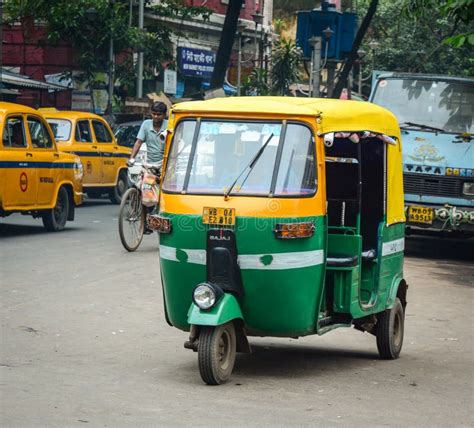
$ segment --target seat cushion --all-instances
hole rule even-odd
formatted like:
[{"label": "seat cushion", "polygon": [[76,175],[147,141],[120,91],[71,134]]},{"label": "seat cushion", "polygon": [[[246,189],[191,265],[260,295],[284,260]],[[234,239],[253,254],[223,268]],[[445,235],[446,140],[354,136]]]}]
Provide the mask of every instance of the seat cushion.
[{"label": "seat cushion", "polygon": [[342,255],[338,254],[338,255],[333,254],[335,255],[330,254],[327,258],[327,266],[330,267],[349,267],[356,266],[358,261],[358,256]]}]

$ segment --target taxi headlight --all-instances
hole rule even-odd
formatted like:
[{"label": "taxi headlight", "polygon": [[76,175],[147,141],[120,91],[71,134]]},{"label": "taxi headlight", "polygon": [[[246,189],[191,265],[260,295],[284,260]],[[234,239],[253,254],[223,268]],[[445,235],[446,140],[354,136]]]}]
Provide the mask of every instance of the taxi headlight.
[{"label": "taxi headlight", "polygon": [[465,182],[463,186],[463,194],[469,196],[474,196],[474,182]]},{"label": "taxi headlight", "polygon": [[83,166],[81,162],[80,161],[76,161],[74,164],[74,174],[76,179],[78,180],[82,180],[83,178]]},{"label": "taxi headlight", "polygon": [[213,307],[219,299],[223,293],[219,288],[214,285],[206,283],[202,283],[197,286],[194,290],[193,295],[193,301],[199,308],[203,310],[207,310]]}]

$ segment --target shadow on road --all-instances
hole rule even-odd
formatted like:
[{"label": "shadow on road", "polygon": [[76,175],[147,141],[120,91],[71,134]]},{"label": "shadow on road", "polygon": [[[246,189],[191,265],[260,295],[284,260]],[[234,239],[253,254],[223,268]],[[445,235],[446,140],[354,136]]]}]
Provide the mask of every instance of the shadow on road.
[{"label": "shadow on road", "polygon": [[436,237],[427,237],[411,236],[406,238],[405,247],[405,255],[408,256],[420,258],[437,259],[465,261],[470,261],[474,260],[474,239],[456,239]]},{"label": "shadow on road", "polygon": [[66,224],[66,228],[59,232],[50,232],[45,229],[40,220],[38,225],[32,225],[10,224],[0,224],[0,239],[4,238],[13,237],[17,237],[29,235],[50,235],[56,233],[66,234],[69,233],[79,232],[83,230],[82,228],[72,226],[68,223]]}]

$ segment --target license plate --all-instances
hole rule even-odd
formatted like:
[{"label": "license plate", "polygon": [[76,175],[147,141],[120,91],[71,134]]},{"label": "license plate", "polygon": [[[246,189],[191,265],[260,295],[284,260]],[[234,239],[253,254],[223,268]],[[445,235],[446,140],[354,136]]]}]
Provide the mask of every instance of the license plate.
[{"label": "license plate", "polygon": [[409,206],[408,213],[408,221],[413,223],[417,223],[432,224],[434,216],[434,210],[431,208],[415,206]]},{"label": "license plate", "polygon": [[220,226],[231,226],[235,225],[235,208],[224,208],[204,207],[202,217],[203,224],[206,224]]}]

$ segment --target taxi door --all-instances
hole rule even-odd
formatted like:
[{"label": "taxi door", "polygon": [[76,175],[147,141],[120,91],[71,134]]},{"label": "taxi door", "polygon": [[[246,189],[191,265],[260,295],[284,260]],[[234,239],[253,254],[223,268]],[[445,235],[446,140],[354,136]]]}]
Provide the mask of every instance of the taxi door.
[{"label": "taxi door", "polygon": [[37,174],[33,151],[28,142],[25,123],[23,115],[19,114],[12,114],[6,118],[2,134],[2,158],[0,162],[3,178],[2,204],[4,209],[18,207],[31,206],[35,205],[37,189]]},{"label": "taxi door", "polygon": [[101,185],[103,181],[102,166],[101,154],[97,143],[93,135],[89,119],[79,119],[75,125],[75,133],[73,147],[72,151],[76,153],[80,157],[84,169],[83,184],[86,186],[97,185]]},{"label": "taxi door", "polygon": [[58,177],[60,171],[55,166],[55,161],[58,159],[59,155],[54,146],[53,140],[44,121],[39,117],[32,115],[28,115],[27,120],[30,143],[32,147],[33,156],[36,164],[37,180],[37,204],[40,206],[46,205],[51,206],[54,202],[55,190]]},{"label": "taxi door", "polygon": [[97,119],[92,119],[92,125],[99,151],[101,156],[102,164],[102,182],[104,186],[115,186],[119,158],[116,157],[118,147],[108,126],[104,121]]}]

